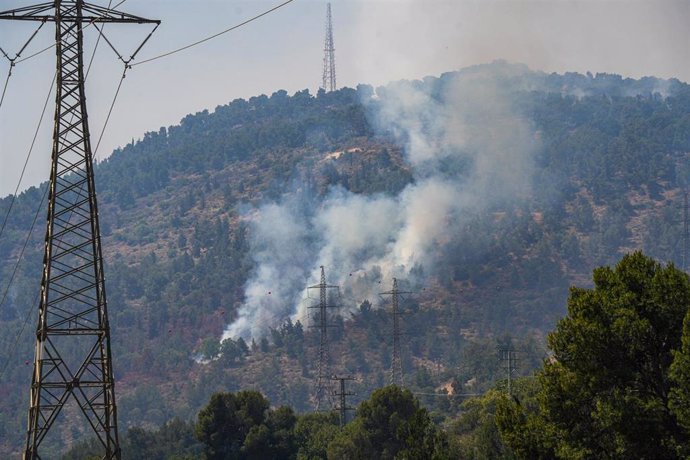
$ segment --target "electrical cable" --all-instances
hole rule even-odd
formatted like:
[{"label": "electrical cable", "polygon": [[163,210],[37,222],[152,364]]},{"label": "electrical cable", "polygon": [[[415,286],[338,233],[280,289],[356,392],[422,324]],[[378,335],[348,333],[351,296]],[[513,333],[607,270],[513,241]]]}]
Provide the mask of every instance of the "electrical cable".
[{"label": "electrical cable", "polygon": [[197,41],[187,45],[159,55],[149,58],[137,63],[132,64],[132,67],[140,65],[154,61],[180,52],[196,46],[211,40],[232,31],[242,27],[287,5],[288,4],[293,2],[295,0],[288,0],[280,4],[253,17],[222,31]]},{"label": "electrical cable", "polygon": [[12,68],[14,67],[14,63],[11,63],[9,72],[7,77],[3,88],[2,95],[0,98],[0,108],[1,108],[5,99],[6,92],[8,87],[9,81],[12,75]]},{"label": "electrical cable", "polygon": [[[10,205],[6,213],[1,226],[0,227],[0,238],[2,237],[10,214],[16,199],[16,197],[32,153],[38,136],[43,119],[44,118],[56,78],[57,73],[55,73],[51,83],[49,92],[44,103],[40,118],[33,137],[19,180],[10,201]],[[0,300],[0,308],[2,307],[2,303]]]},{"label": "electrical cable", "polygon": [[104,125],[101,131],[95,148],[93,154],[94,158],[97,156],[100,145],[104,135],[106,129],[110,120],[113,109],[117,100],[123,83],[126,76],[127,68],[126,65],[118,85],[113,99],[110,106]]},{"label": "electrical cable", "polygon": [[[0,309],[5,301],[22,259],[29,242],[42,207],[42,204],[45,200],[49,187],[46,187],[41,200],[41,206],[38,207],[34,216],[31,226],[19,255],[6,289],[0,302]],[[38,294],[40,294],[40,289],[34,300],[34,307],[30,309],[25,318],[24,323],[10,349],[8,356],[0,374],[0,380],[1,382],[6,370],[11,359],[28,322],[37,307]]]},{"label": "electrical cable", "polygon": [[[45,201],[49,187],[46,187],[36,211],[31,225],[14,267],[6,288],[0,301],[0,310],[5,302],[16,275],[33,232],[39,215]],[[37,307],[37,303],[39,292],[34,299],[34,307],[30,309],[25,317],[23,325],[16,337],[14,342],[10,349],[7,359],[0,373],[0,381],[1,381],[22,335],[29,320]],[[56,72],[51,83],[50,90],[47,97],[39,120],[24,167],[22,171],[22,176],[34,147],[50,97],[57,74]],[[9,208],[2,226],[2,230],[4,230],[6,222],[17,195],[17,190],[15,190]],[[17,187],[18,188],[21,181],[21,176]]]}]

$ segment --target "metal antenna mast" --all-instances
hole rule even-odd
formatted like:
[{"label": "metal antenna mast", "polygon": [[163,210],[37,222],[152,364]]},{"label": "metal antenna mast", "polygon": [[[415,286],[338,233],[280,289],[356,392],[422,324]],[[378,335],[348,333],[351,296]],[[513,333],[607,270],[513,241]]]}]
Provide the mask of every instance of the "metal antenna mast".
[{"label": "metal antenna mast", "polygon": [[340,286],[331,285],[327,285],[326,280],[324,266],[320,266],[321,272],[320,282],[318,285],[310,286],[306,289],[319,289],[319,304],[308,308],[318,310],[318,323],[309,327],[319,328],[320,333],[318,371],[316,390],[316,411],[320,410],[323,397],[328,394],[326,386],[327,382],[330,378],[329,372],[330,362],[330,358],[328,336],[328,328],[336,326],[328,323],[328,308],[338,308],[338,305],[329,305],[328,300],[328,293],[329,289],[334,289],[338,290]]},{"label": "metal antenna mast", "polygon": [[328,92],[336,90],[336,76],[335,61],[332,20],[331,9],[331,3],[329,2],[327,5],[326,32],[324,48],[324,58],[322,84],[323,89]]},{"label": "metal antenna mast", "polygon": [[110,341],[99,224],[84,84],[83,34],[84,24],[129,23],[160,23],[78,0],[57,0],[1,12],[0,19],[48,22],[54,22],[56,26],[55,44],[57,60],[56,102],[46,235],[33,376],[24,460],[40,459],[39,448],[64,407],[72,400],[93,430],[104,451],[103,459],[120,459]]},{"label": "metal antenna mast", "polygon": [[400,338],[402,334],[400,330],[400,300],[404,294],[411,294],[412,292],[399,290],[398,285],[398,280],[393,277],[393,287],[391,291],[380,293],[381,296],[391,296],[392,302],[392,309],[391,313],[393,317],[393,355],[391,365],[391,370],[390,383],[399,385],[400,387],[404,386],[403,370],[400,345]]}]

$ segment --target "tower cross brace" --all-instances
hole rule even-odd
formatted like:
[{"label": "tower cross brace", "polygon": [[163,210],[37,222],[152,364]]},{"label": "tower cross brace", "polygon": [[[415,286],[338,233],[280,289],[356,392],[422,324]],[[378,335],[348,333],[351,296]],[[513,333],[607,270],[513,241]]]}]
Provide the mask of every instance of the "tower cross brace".
[{"label": "tower cross brace", "polygon": [[113,371],[99,223],[84,83],[83,29],[85,24],[126,23],[160,23],[155,21],[78,0],[57,0],[0,12],[0,20],[55,22],[56,76],[56,101],[41,289],[26,443],[23,456],[25,460],[40,459],[40,447],[66,405],[74,403],[102,447],[104,459],[121,459],[118,435]]}]

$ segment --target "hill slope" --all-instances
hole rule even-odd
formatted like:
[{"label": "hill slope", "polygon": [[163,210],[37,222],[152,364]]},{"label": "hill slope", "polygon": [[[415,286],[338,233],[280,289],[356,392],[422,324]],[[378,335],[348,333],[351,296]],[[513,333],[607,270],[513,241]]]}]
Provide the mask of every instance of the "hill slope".
[{"label": "hill slope", "polygon": [[[333,334],[333,372],[357,374],[360,399],[385,381],[390,359],[390,322],[378,293],[389,290],[392,277],[399,278],[407,290],[417,292],[406,301],[405,367],[412,386],[431,393],[443,388],[464,393],[485,388],[501,375],[494,348],[506,333],[517,337],[526,353],[524,373],[542,357],[540,338],[563,313],[568,285],[587,279],[592,267],[617,260],[621,253],[638,247],[661,259],[682,263],[682,190],[687,185],[690,148],[690,86],[674,80],[624,79],[615,75],[545,74],[501,62],[410,82],[400,82],[376,89],[366,86],[311,96],[306,90],[289,97],[283,90],[185,117],[178,126],[163,128],[118,151],[96,168],[102,225],[121,426],[162,422],[174,415],[192,416],[215,389],[260,388],[275,403],[287,402],[303,410],[310,408],[317,340],[311,331],[306,286],[318,283],[318,267],[325,264],[329,283],[341,285],[342,328]],[[0,436],[5,453],[20,445],[32,356],[32,334],[24,333],[0,383]],[[40,272],[42,230],[37,231],[0,315],[0,349],[9,350],[30,309],[34,308]],[[0,272],[5,286],[43,192],[32,188],[19,196],[0,245]],[[454,409],[429,397],[427,403],[446,413]],[[10,201],[0,199],[0,214],[5,213]],[[223,334],[234,339],[217,348]],[[215,360],[195,360],[202,353]],[[55,444],[72,439],[65,433]]]}]

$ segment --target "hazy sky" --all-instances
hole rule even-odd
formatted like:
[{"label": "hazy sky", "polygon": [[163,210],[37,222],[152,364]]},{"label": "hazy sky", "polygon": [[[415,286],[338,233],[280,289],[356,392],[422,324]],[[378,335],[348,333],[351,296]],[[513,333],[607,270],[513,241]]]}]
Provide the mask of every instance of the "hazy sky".
[{"label": "hazy sky", "polygon": [[[605,1],[599,0],[473,0],[332,0],[338,86],[354,86],[359,83],[378,85],[397,79],[413,79],[500,59],[528,64],[532,69],[547,71],[610,72],[632,77],[651,75],[690,81],[690,0]],[[126,79],[97,157],[104,158],[114,149],[142,136],[147,131],[178,123],[184,115],[225,104],[232,100],[284,89],[291,93],[307,88],[314,93],[320,84],[323,56],[325,1],[297,0],[283,8],[249,25],[188,51],[131,69]],[[223,30],[281,2],[262,0],[127,0],[120,9],[164,22],[138,57],[139,61]],[[55,53],[51,50],[16,67],[0,115],[0,197],[14,192],[54,73]],[[109,47],[101,42],[86,88],[94,148],[123,68]],[[48,179],[53,106],[52,97],[20,190]],[[149,33],[151,27],[135,25],[106,26],[105,33],[125,56]],[[0,27],[0,46],[11,55],[17,52],[36,24],[1,22]],[[45,26],[24,56],[49,44],[55,33],[50,25]],[[5,10],[34,3],[22,0],[0,0],[0,9]],[[98,34],[92,30],[85,35],[89,56]],[[9,66],[4,60],[0,64],[0,79],[4,82]],[[108,0],[92,1],[107,6]]]}]

